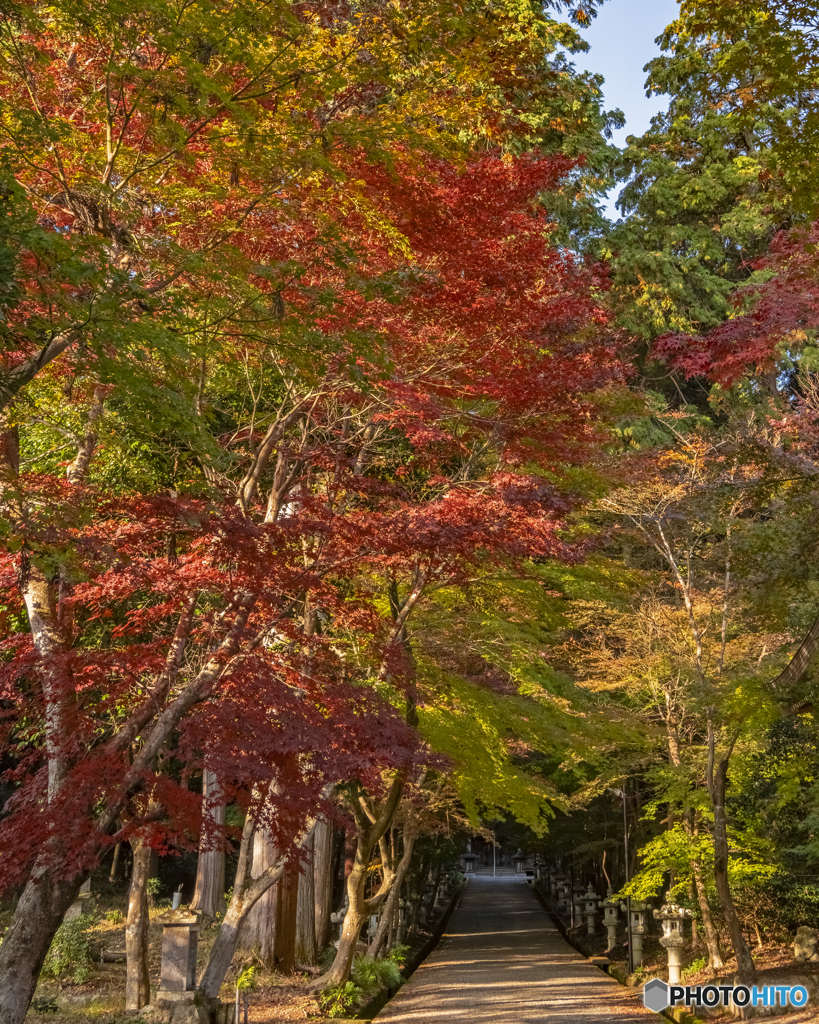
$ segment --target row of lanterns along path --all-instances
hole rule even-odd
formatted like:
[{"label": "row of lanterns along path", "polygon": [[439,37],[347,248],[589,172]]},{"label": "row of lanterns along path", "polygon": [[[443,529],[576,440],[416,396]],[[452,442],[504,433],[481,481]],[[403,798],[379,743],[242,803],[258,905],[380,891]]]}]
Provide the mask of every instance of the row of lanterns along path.
[{"label": "row of lanterns along path", "polygon": [[[612,899],[613,891],[609,885],[606,898],[601,900],[590,882],[585,893],[577,888],[572,896],[570,881],[563,875],[550,873],[548,880],[549,892],[560,916],[579,924],[585,919],[588,937],[596,936],[599,909],[603,910],[603,923],[607,932],[607,950],[612,950],[617,945],[617,933],[620,926],[620,911],[626,912],[625,929],[631,945],[630,969],[635,970],[642,964],[643,950],[643,935],[647,932],[646,920],[650,905],[646,902],[633,899],[622,901]],[[663,935],[658,941],[667,950],[669,984],[679,984],[681,979],[681,955],[685,945],[684,922],[692,916],[691,912],[673,902],[667,892],[665,902],[660,910],[653,910],[653,917],[662,923]],[[546,880],[541,873],[538,880],[542,886]]]}]

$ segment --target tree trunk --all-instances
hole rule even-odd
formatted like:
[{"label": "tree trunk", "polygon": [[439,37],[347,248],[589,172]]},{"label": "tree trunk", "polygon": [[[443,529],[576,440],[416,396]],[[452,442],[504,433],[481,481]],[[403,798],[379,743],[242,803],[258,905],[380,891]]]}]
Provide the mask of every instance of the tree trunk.
[{"label": "tree trunk", "polygon": [[115,882],[116,878],[120,855],[122,843],[118,842],[115,846],[114,849],[109,876],[109,883],[113,884]]},{"label": "tree trunk", "polygon": [[150,991],[148,965],[148,949],[149,921],[147,887],[150,871],[152,849],[135,837],[131,842],[134,853],[125,934],[126,958],[126,1010],[139,1010],[150,1002]]},{"label": "tree trunk", "polygon": [[716,972],[724,967],[724,962],[720,946],[719,934],[714,924],[707,898],[706,891],[699,862],[695,861],[692,864],[692,872],[697,896],[697,900],[702,920],[705,941],[709,956],[709,967]]},{"label": "tree trunk", "polygon": [[404,850],[402,858],[398,865],[389,895],[375,935],[370,944],[367,955],[373,960],[377,957],[386,938],[391,930],[402,886],[411,862],[415,838],[414,834],[408,834],[405,830],[404,837]]},{"label": "tree trunk", "polygon": [[287,865],[278,886],[275,945],[275,962],[277,971],[284,975],[292,975],[295,970],[295,954],[297,925],[298,863],[294,862]]},{"label": "tree trunk", "polygon": [[359,833],[352,867],[347,880],[348,909],[344,921],[336,956],[329,970],[310,986],[314,990],[346,983],[349,977],[361,929],[368,916],[379,908],[387,897],[394,877],[387,865],[383,865],[384,877],[379,890],[369,898],[364,897],[372,853],[392,823],[403,791],[405,776],[399,772],[395,776],[385,799],[377,810],[371,806],[362,790],[356,795],[353,807]]},{"label": "tree trunk", "polygon": [[26,885],[20,898],[11,924],[0,945],[0,978],[4,979],[0,991],[0,1024],[23,1024],[38,981],[40,971],[54,936],[68,909],[74,901],[85,879],[81,876],[69,881],[55,882],[46,874],[33,878]]},{"label": "tree trunk", "polygon": [[215,773],[207,769],[203,773],[203,832],[198,859],[195,889],[190,909],[199,913],[209,920],[226,910],[225,893],[225,861],[224,844],[220,829],[224,826],[226,806]]},{"label": "tree trunk", "polygon": [[[369,855],[365,859],[362,855],[363,844],[359,841],[354,864],[347,880],[347,892],[349,900],[349,906],[344,920],[336,956],[330,969],[315,985],[321,988],[344,984],[348,980],[361,930],[367,917],[364,895],[369,866]],[[371,846],[368,852],[373,851]]]},{"label": "tree trunk", "polygon": [[319,952],[327,946],[330,940],[331,928],[330,914],[332,909],[333,883],[333,849],[334,831],[332,822],[322,820],[317,823],[314,841],[313,864],[315,931],[316,944]]},{"label": "tree trunk", "polygon": [[295,941],[295,960],[297,964],[313,965],[318,962],[318,951],[316,939],[316,907],[314,878],[315,834],[305,847],[308,857],[298,877]]},{"label": "tree trunk", "polygon": [[[275,969],[275,942],[277,907],[278,885],[273,885],[260,897],[248,912],[241,928],[238,947],[241,951],[254,953],[264,965],[270,969]],[[279,854],[266,829],[260,828],[254,834],[252,855],[251,878],[256,879],[278,862]]]},{"label": "tree trunk", "polygon": [[[277,858],[255,879],[250,879],[251,848],[256,845],[253,841],[253,820],[249,814],[244,826],[234,887],[234,891],[198,986],[206,997],[212,999],[218,998],[220,989],[237,947],[239,935],[248,914],[260,898],[276,884],[284,872],[285,866],[283,858]],[[310,838],[315,827],[315,821],[311,819],[296,841],[298,848]]]},{"label": "tree trunk", "polygon": [[712,795],[714,816],[714,874],[716,886],[724,916],[737,960],[737,974],[741,984],[748,984],[752,982],[756,971],[754,961],[737,916],[730,889],[728,874],[729,852],[725,806],[725,795],[727,774],[729,762],[727,757],[720,761],[714,774]]}]

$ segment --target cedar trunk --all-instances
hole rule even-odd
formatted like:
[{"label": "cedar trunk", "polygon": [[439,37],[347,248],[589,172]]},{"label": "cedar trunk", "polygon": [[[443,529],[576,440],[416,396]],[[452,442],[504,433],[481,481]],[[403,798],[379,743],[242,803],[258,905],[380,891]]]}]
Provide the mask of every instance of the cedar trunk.
[{"label": "cedar trunk", "polygon": [[[271,969],[275,969],[275,942],[278,886],[274,884],[261,896],[247,913],[239,934],[238,948],[243,952],[254,953],[265,966]],[[251,872],[251,878],[256,879],[277,862],[279,854],[266,829],[260,828],[254,833]]]},{"label": "cedar trunk", "polygon": [[219,831],[224,826],[226,806],[215,773],[206,769],[203,775],[203,836],[198,857],[195,889],[190,909],[210,919],[226,910],[225,893],[225,857],[223,841]]},{"label": "cedar trunk", "polygon": [[132,841],[133,855],[133,864],[125,933],[126,959],[126,1010],[139,1010],[150,1002],[150,992],[148,964],[149,914],[148,909],[147,884],[150,874],[153,849],[134,837]]},{"label": "cedar trunk", "polygon": [[333,846],[334,840],[332,823],[322,819],[317,825],[314,840],[313,863],[315,929],[316,944],[319,951],[323,950],[330,942],[331,926],[330,914],[332,909],[333,879]]},{"label": "cedar trunk", "polygon": [[295,960],[297,964],[313,965],[318,962],[318,951],[316,937],[316,909],[314,875],[315,834],[305,846],[307,858],[298,877],[295,943]]},{"label": "cedar trunk", "polygon": [[278,886],[275,944],[275,960],[276,968],[281,974],[290,975],[295,972],[296,927],[298,887],[298,863],[294,862],[287,865]]}]

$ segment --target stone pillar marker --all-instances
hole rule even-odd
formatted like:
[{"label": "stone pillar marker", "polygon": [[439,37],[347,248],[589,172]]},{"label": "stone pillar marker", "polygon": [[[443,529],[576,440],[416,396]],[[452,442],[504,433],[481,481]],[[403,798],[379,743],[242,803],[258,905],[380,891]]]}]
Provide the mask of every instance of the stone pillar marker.
[{"label": "stone pillar marker", "polygon": [[167,912],[158,919],[163,925],[160,990],[157,995],[158,1000],[184,993],[194,993],[196,986],[196,967],[199,927],[199,915],[182,909]]},{"label": "stone pillar marker", "polygon": [[606,899],[597,904],[604,912],[604,924],[607,930],[608,951],[614,949],[617,939],[618,915],[618,905],[617,901],[612,900],[613,890],[609,884],[607,891]]},{"label": "stone pillar marker", "polygon": [[663,935],[659,940],[661,945],[668,951],[668,963],[669,985],[679,985],[681,980],[681,952],[685,943],[684,932],[684,921],[692,916],[692,912],[679,906],[671,901],[670,893],[666,893],[666,902],[659,911],[654,909],[653,916],[662,923]]}]

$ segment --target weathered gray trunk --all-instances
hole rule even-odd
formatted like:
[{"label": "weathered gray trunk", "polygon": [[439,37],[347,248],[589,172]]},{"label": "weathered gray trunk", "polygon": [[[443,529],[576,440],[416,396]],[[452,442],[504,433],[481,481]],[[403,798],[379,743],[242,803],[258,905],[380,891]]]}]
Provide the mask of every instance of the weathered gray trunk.
[{"label": "weathered gray trunk", "polygon": [[150,994],[148,963],[149,915],[147,892],[147,883],[150,876],[152,849],[135,837],[131,842],[133,850],[133,862],[125,934],[126,960],[126,1010],[139,1010],[150,1002]]},{"label": "weathered gray trunk", "polygon": [[315,965],[318,961],[318,950],[316,938],[316,910],[314,872],[315,834],[304,847],[307,857],[306,862],[302,865],[297,884],[297,902],[295,929],[295,964]]},{"label": "weathered gray trunk", "polygon": [[198,857],[195,890],[190,907],[210,920],[225,910],[225,856],[223,842],[219,830],[224,826],[226,807],[215,773],[207,769],[203,773],[203,836]]},{"label": "weathered gray trunk", "polygon": [[23,1024],[38,981],[40,971],[54,936],[66,912],[76,897],[85,878],[80,877],[64,882],[54,882],[45,874],[27,884],[20,898],[11,924],[0,945],[0,976],[3,980],[0,990],[0,1024]]}]

